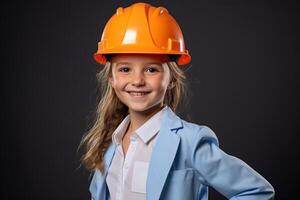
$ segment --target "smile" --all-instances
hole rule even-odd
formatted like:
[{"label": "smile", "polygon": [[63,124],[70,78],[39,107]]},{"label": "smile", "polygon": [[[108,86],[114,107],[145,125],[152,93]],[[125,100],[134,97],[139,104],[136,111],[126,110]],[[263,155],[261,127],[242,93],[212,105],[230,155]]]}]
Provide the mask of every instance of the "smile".
[{"label": "smile", "polygon": [[138,97],[142,97],[148,94],[149,93],[151,92],[142,92],[128,91],[128,92],[131,96]]}]

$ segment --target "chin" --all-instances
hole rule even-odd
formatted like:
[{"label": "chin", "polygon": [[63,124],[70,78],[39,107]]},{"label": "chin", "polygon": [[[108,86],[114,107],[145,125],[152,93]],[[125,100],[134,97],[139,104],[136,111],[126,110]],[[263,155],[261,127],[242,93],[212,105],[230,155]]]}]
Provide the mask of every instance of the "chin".
[{"label": "chin", "polygon": [[143,112],[149,110],[151,107],[150,108],[146,106],[128,106],[129,110],[131,110],[137,112]]},{"label": "chin", "polygon": [[131,105],[127,107],[129,108],[127,109],[137,112],[144,112],[148,111],[152,109],[156,109],[159,105]]}]

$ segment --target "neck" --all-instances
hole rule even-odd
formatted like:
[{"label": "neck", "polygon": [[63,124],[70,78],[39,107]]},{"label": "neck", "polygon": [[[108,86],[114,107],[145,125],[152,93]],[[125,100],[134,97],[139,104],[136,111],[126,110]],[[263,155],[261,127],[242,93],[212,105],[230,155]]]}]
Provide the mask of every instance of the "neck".
[{"label": "neck", "polygon": [[141,111],[143,112],[129,110],[130,118],[130,122],[129,133],[131,133],[138,129],[140,127],[149,119],[163,108],[165,106],[160,104],[160,105],[155,106],[145,111]]}]

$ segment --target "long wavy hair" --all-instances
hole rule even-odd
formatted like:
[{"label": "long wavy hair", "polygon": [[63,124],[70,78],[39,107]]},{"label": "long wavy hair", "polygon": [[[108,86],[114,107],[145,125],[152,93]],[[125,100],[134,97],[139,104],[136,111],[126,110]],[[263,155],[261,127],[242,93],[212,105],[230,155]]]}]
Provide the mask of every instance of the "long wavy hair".
[{"label": "long wavy hair", "polygon": [[[109,146],[112,142],[112,135],[114,131],[117,127],[128,114],[128,107],[121,102],[118,98],[113,88],[108,83],[108,79],[112,74],[112,64],[108,61],[102,70],[98,73],[96,75],[98,83],[101,87],[101,97],[99,102],[97,106],[95,119],[91,127],[84,135],[79,146],[80,147],[84,146],[84,154],[81,159],[82,164],[89,170],[93,170],[98,169],[102,172],[104,171],[104,162],[103,158],[104,154]],[[167,105],[175,112],[179,105],[181,97],[184,97],[186,89],[185,80],[186,78],[184,72],[180,69],[175,61],[171,61],[162,64],[167,64],[170,70],[171,81],[174,86],[167,90],[164,99],[164,104]]]}]

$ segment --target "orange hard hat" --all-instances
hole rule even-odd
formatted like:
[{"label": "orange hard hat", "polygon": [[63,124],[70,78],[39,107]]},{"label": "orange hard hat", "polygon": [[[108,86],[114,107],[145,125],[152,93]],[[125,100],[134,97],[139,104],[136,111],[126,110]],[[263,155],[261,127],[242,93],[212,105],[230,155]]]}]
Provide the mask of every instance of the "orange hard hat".
[{"label": "orange hard hat", "polygon": [[189,63],[191,59],[191,57],[186,49],[182,32],[176,20],[171,16],[166,8],[162,7],[154,7],[146,3],[137,3],[125,8],[120,7],[107,23],[102,34],[101,40],[98,44],[98,50],[94,55],[95,60],[104,65],[108,59],[104,55],[113,54],[133,53],[154,54],[178,55],[177,65],[185,65]]}]

